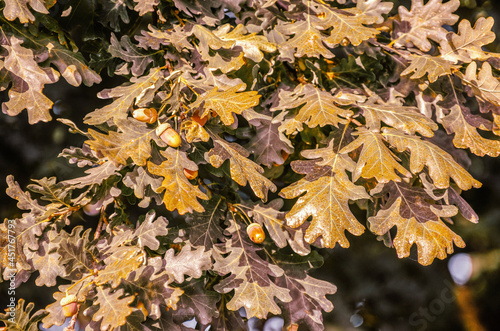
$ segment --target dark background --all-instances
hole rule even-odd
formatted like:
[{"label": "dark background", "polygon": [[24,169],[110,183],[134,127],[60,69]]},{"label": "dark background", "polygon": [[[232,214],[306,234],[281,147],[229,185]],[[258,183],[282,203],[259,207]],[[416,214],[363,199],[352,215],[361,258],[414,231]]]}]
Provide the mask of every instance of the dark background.
[{"label": "dark background", "polygon": [[[455,249],[455,253],[468,253],[473,263],[473,273],[471,279],[463,286],[454,285],[448,267],[449,260],[435,260],[431,266],[424,267],[418,264],[415,246],[410,258],[398,259],[395,250],[386,247],[367,231],[360,237],[348,236],[352,246],[348,249],[320,250],[325,259],[325,265],[314,272],[313,276],[333,282],[338,288],[338,292],[330,297],[335,306],[334,310],[325,316],[326,330],[346,330],[350,329],[373,330],[497,330],[500,310],[500,158],[480,157],[471,156],[473,164],[469,170],[474,177],[483,183],[483,187],[465,192],[461,195],[469,202],[480,217],[479,224],[472,224],[457,217],[452,229],[463,238],[467,245],[464,249]],[[20,217],[15,201],[5,194],[5,176],[12,174],[24,190],[30,179],[55,176],[60,180],[72,178],[78,169],[57,156],[64,148],[82,145],[83,137],[69,133],[66,126],[54,120],[29,126],[25,111],[15,118],[0,113],[0,219]],[[116,79],[107,78],[102,74],[104,81],[98,87],[71,87],[61,79],[59,83],[47,87],[45,93],[55,104],[53,117],[69,118],[79,125],[84,115],[108,102],[95,98],[96,94],[104,88],[119,85]],[[500,38],[500,8],[494,1],[462,0],[462,5],[457,14],[474,22],[481,16],[494,16],[496,23],[494,28]],[[17,290],[16,297],[36,302],[36,311],[53,302],[52,293],[54,289],[38,288],[34,285],[35,274]],[[7,296],[5,282],[0,287],[0,304]],[[500,52],[500,44],[498,36],[497,41],[488,47],[490,51]],[[401,1],[408,9],[410,1]],[[96,221],[86,215],[86,222]],[[4,92],[0,94],[3,103],[6,96]]]}]

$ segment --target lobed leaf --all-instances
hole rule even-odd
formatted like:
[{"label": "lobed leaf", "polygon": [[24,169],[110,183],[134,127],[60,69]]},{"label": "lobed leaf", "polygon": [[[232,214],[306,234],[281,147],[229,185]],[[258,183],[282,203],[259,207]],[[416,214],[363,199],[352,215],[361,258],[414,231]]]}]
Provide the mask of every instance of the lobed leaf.
[{"label": "lobed leaf", "polygon": [[344,233],[346,230],[355,235],[361,235],[365,228],[359,223],[349,208],[349,200],[357,200],[370,198],[364,188],[353,184],[349,179],[344,171],[353,171],[355,164],[347,155],[333,153],[333,139],[328,147],[316,150],[304,151],[300,154],[311,160],[303,161],[293,161],[291,165],[293,170],[298,173],[307,174],[304,178],[282,189],[279,195],[288,199],[299,198],[291,210],[286,216],[287,224],[292,227],[297,227],[304,223],[308,217],[312,216],[312,221],[306,232],[304,239],[311,244],[322,235],[322,246],[333,248],[337,242],[343,247],[349,247],[349,243]]},{"label": "lobed leaf", "polygon": [[473,187],[479,188],[482,184],[476,180],[464,169],[457,163],[453,159],[450,155],[435,145],[427,141],[422,140],[416,136],[411,136],[405,135],[394,129],[387,128],[383,130],[382,136],[401,153],[408,149],[411,151],[410,162],[410,169],[412,173],[416,174],[422,171],[426,165],[434,184],[438,188],[446,188],[450,185],[449,181],[451,177],[459,187],[465,191]]},{"label": "lobed leaf", "polygon": [[198,202],[197,198],[208,200],[207,195],[201,191],[198,187],[191,184],[184,174],[184,168],[192,171],[197,170],[197,166],[193,161],[189,160],[185,152],[170,147],[160,153],[167,159],[158,165],[148,161],[148,171],[152,174],[164,177],[161,185],[157,190],[158,193],[165,191],[163,195],[163,201],[167,209],[171,211],[175,209],[182,215],[187,212],[191,213],[194,210],[201,213],[205,208]]},{"label": "lobed leaf", "polygon": [[448,228],[441,220],[435,221],[419,222],[414,217],[406,218],[400,215],[400,207],[403,200],[402,197],[398,197],[392,205],[385,209],[381,209],[376,215],[369,218],[371,232],[382,235],[389,231],[393,226],[397,226],[397,234],[393,241],[395,247],[399,258],[410,256],[410,249],[413,244],[417,244],[418,252],[418,260],[421,265],[430,265],[435,258],[444,259],[449,254],[453,253],[453,243],[458,247],[465,248],[465,244],[462,239]]}]

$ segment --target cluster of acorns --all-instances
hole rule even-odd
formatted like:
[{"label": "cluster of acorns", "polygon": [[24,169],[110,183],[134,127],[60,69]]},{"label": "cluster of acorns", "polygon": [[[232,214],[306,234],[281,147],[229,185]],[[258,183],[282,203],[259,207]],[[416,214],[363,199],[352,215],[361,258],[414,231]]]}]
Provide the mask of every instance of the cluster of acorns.
[{"label": "cluster of acorns", "polygon": [[[164,142],[171,147],[176,148],[180,146],[182,141],[178,132],[173,129],[169,123],[161,123],[156,129],[157,136]],[[132,116],[139,121],[150,124],[155,123],[158,119],[158,112],[153,108],[138,108],[133,111]],[[247,234],[252,241],[259,244],[263,242],[265,238],[265,233],[261,225],[257,223],[253,223],[247,226]],[[209,116],[200,117],[197,111],[191,116],[191,120],[202,126],[207,122]],[[184,169],[184,174],[187,179],[191,180],[196,178],[198,174],[198,171],[193,171],[188,169]]]}]

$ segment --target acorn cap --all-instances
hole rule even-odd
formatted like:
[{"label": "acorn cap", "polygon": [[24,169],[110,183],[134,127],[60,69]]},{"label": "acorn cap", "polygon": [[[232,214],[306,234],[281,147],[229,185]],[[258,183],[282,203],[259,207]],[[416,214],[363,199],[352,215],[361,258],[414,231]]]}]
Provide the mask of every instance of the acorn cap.
[{"label": "acorn cap", "polygon": [[71,303],[78,302],[78,300],[76,296],[74,295],[67,295],[66,297],[62,298],[60,302],[61,306],[63,306],[67,305]]},{"label": "acorn cap", "polygon": [[156,129],[156,133],[158,137],[159,136],[166,130],[172,126],[168,123],[164,123],[160,124]]}]

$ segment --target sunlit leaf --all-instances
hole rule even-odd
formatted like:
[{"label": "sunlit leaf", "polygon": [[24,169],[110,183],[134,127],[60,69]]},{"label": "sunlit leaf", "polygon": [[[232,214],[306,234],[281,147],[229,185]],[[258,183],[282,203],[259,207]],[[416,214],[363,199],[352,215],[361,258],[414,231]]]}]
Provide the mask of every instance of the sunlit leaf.
[{"label": "sunlit leaf", "polygon": [[422,223],[416,220],[415,217],[406,218],[400,215],[400,208],[403,198],[399,197],[386,209],[380,210],[377,215],[369,218],[370,226],[371,231],[380,235],[384,234],[394,226],[397,226],[397,233],[393,243],[400,258],[406,257],[410,255],[410,249],[413,244],[417,244],[418,252],[418,260],[420,264],[425,265],[431,264],[434,258],[444,259],[449,254],[453,253],[453,244],[462,248],[466,246],[461,238],[453,232],[440,220],[435,221],[431,220]]},{"label": "sunlit leaf", "polygon": [[11,116],[17,116],[22,110],[27,109],[29,122],[31,125],[40,121],[48,122],[51,118],[49,111],[54,103],[42,93],[45,84],[54,83],[58,81],[59,75],[52,67],[42,68],[35,62],[33,51],[22,46],[22,40],[12,36],[9,43],[2,46],[10,53],[4,59],[3,66],[9,73],[9,77],[13,84],[8,93],[9,101],[3,103],[3,112]]},{"label": "sunlit leaf", "polygon": [[305,240],[309,243],[313,243],[318,237],[322,236],[322,244],[326,247],[334,247],[337,242],[343,247],[349,247],[349,243],[345,235],[345,230],[355,235],[360,235],[364,232],[364,228],[355,217],[349,208],[349,200],[353,201],[370,198],[364,188],[353,184],[346,175],[345,171],[354,171],[355,163],[346,155],[333,152],[333,139],[330,146],[321,149],[302,151],[302,155],[311,160],[303,161],[292,161],[292,168],[296,173],[307,174],[304,178],[282,189],[280,195],[288,199],[300,197],[286,216],[287,224],[292,227],[297,227],[304,223],[308,217],[312,216],[312,221],[305,234]]},{"label": "sunlit leaf", "polygon": [[212,139],[214,142],[214,148],[205,155],[206,160],[215,167],[219,168],[226,160],[230,160],[230,170],[232,179],[240,185],[244,186],[249,183],[256,196],[263,200],[267,200],[267,194],[270,189],[274,193],[277,188],[271,181],[262,175],[264,169],[246,157],[250,156],[250,153],[238,144],[227,142],[218,137],[212,135]]},{"label": "sunlit leaf", "polygon": [[408,31],[400,32],[397,35],[397,40],[395,44],[399,46],[412,44],[424,51],[429,51],[431,47],[430,39],[438,43],[445,40],[448,31],[442,25],[453,25],[458,19],[457,15],[452,14],[460,5],[460,0],[450,0],[443,4],[441,0],[430,0],[424,5],[423,0],[413,0],[410,12],[403,6],[398,7],[400,20],[403,22],[408,22],[410,26]]},{"label": "sunlit leaf", "polygon": [[233,114],[240,114],[245,110],[257,105],[258,105],[260,96],[258,95],[256,91],[238,92],[242,86],[238,85],[233,87],[232,87],[225,91],[219,92],[217,88],[215,88],[201,96],[191,107],[195,108],[203,104],[203,110],[200,114],[200,117],[209,116],[212,111],[219,115],[225,125],[231,125],[234,121]]},{"label": "sunlit leaf", "polygon": [[362,177],[368,179],[374,177],[379,183],[386,183],[390,181],[401,181],[400,174],[408,177],[410,175],[409,171],[400,164],[397,157],[390,150],[385,144],[383,137],[379,133],[360,128],[356,133],[358,138],[342,149],[340,153],[347,153],[353,151],[362,145],[364,146],[360,154],[353,172],[353,182]]},{"label": "sunlit leaf", "polygon": [[148,169],[150,173],[164,177],[161,185],[158,189],[158,193],[164,191],[163,196],[163,201],[167,209],[173,211],[175,208],[181,215],[195,211],[202,212],[204,209],[197,199],[198,198],[206,200],[208,199],[207,195],[201,191],[198,187],[191,184],[184,174],[184,168],[193,171],[197,170],[196,164],[192,161],[188,159],[186,153],[170,147],[160,153],[167,159],[158,165],[148,161]]}]

